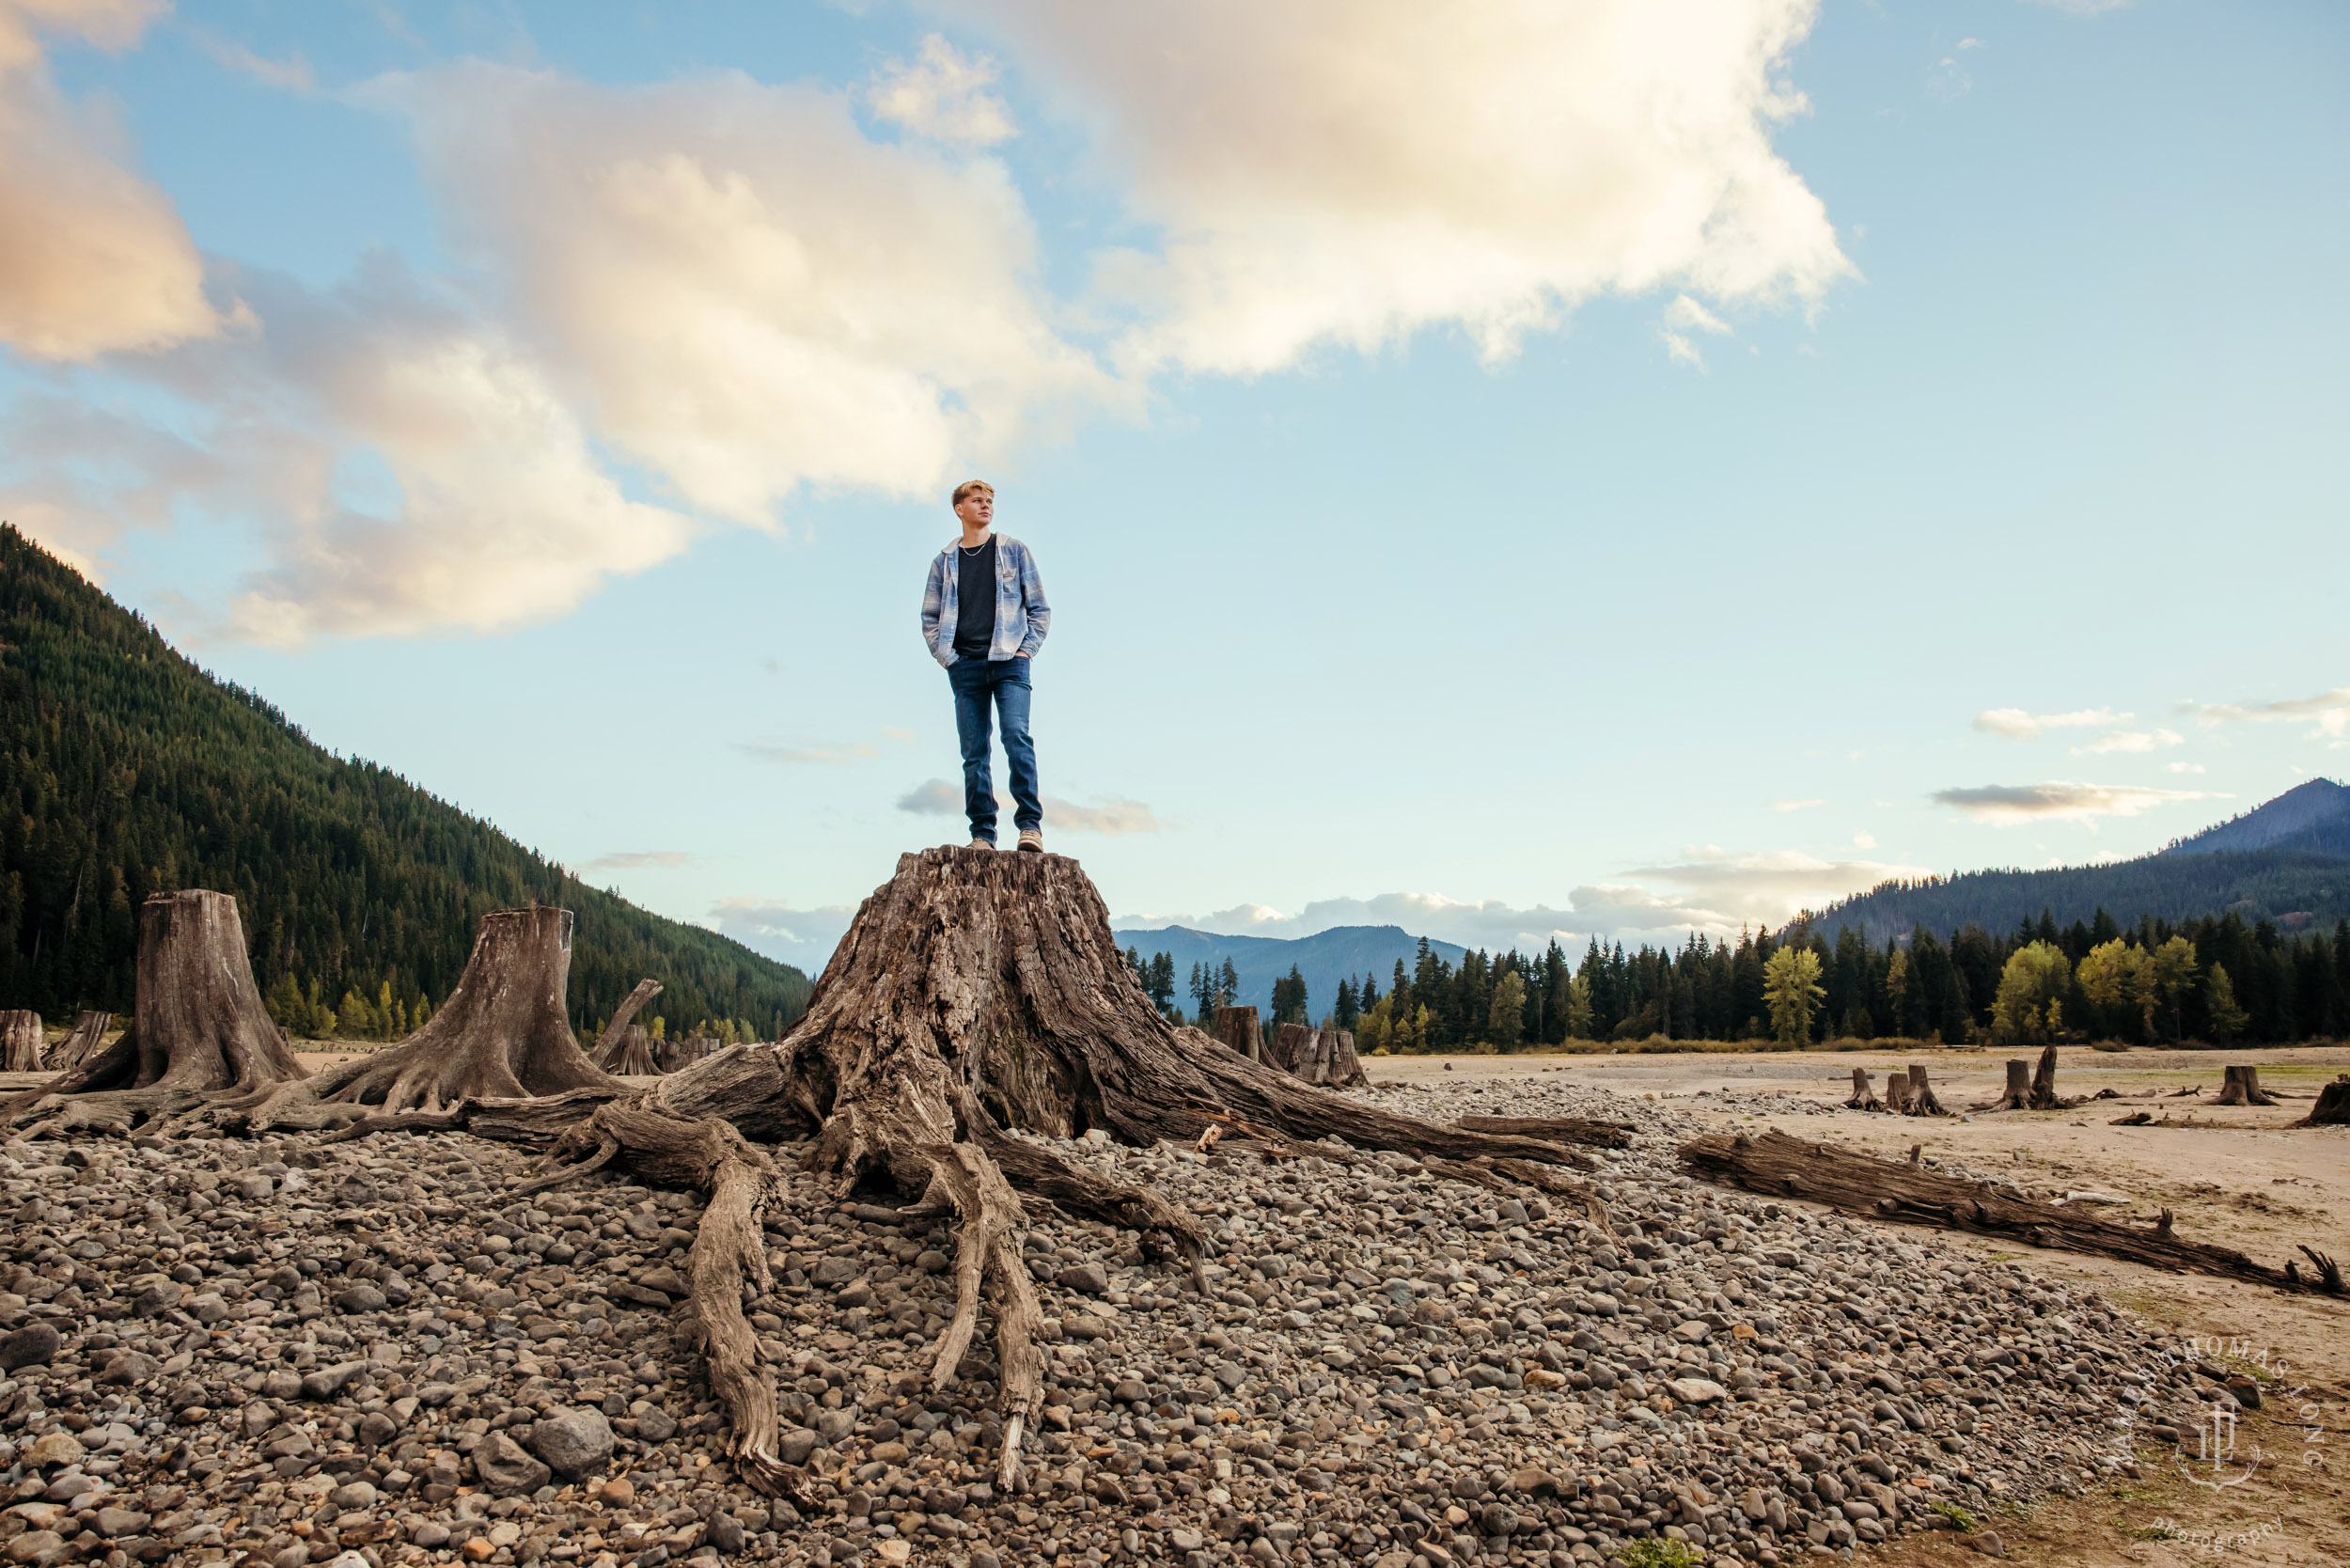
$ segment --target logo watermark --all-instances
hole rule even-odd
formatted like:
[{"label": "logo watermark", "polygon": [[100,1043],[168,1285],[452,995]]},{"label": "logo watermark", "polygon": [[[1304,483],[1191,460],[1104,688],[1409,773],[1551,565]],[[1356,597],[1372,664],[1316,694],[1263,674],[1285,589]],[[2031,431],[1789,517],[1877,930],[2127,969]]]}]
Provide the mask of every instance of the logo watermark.
[{"label": "logo watermark", "polygon": [[[2170,1464],[2188,1482],[2215,1492],[2240,1486],[2253,1479],[2268,1456],[2242,1427],[2247,1408],[2275,1409],[2274,1421],[2294,1435],[2299,1465],[2314,1468],[2326,1464],[2322,1409],[2308,1384],[2298,1380],[2290,1362],[2249,1340],[2200,1336],[2159,1350],[2156,1362],[2141,1370],[2149,1404],[2183,1372],[2189,1378],[2199,1407],[2191,1419],[2150,1423],[2132,1406],[2114,1419],[2120,1435],[2120,1457],[2135,1465],[2142,1459],[2136,1440],[2142,1435],[2157,1435],[2170,1450]],[[2216,1535],[2159,1519],[2155,1525],[2180,1540]],[[2237,1544],[2274,1533],[2274,1527],[2263,1526]]]}]

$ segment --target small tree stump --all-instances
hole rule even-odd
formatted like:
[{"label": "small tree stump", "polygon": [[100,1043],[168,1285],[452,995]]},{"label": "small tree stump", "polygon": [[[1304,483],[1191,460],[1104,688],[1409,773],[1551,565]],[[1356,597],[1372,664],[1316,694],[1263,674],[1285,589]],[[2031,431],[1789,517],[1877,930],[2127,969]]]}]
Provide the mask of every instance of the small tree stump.
[{"label": "small tree stump", "polygon": [[1906,1113],[1912,1116],[1941,1116],[1949,1114],[1934,1093],[1925,1064],[1911,1063],[1908,1070],[1908,1104]]},{"label": "small tree stump", "polygon": [[1253,1062],[1261,1062],[1264,1058],[1256,1007],[1219,1007],[1216,1015],[1216,1038]]},{"label": "small tree stump", "polygon": [[1330,1048],[1330,1064],[1325,1083],[1327,1087],[1341,1088],[1367,1086],[1370,1080],[1357,1054],[1352,1030],[1325,1030]]},{"label": "small tree stump", "polygon": [[599,1069],[613,1073],[628,1073],[641,1070],[619,1065],[630,1048],[634,1020],[643,1007],[664,989],[657,981],[648,978],[640,980],[616,1011],[602,1035],[590,1059]]},{"label": "small tree stump", "polygon": [[0,1073],[37,1073],[41,1071],[44,1041],[41,1017],[38,1012],[25,1010],[0,1011]]},{"label": "small tree stump", "polygon": [[2030,1062],[2018,1058],[2011,1058],[2006,1063],[2006,1084],[2001,1097],[1990,1106],[1982,1108],[2020,1110],[2031,1108]]},{"label": "small tree stump", "polygon": [[1888,1071],[1884,1106],[1888,1113],[1898,1115],[1906,1114],[1908,1110],[1909,1078],[1905,1071]]},{"label": "small tree stump", "polygon": [[1317,1032],[1307,1027],[1292,1023],[1283,1023],[1276,1026],[1273,1064],[1309,1082],[1314,1081],[1310,1074]]},{"label": "small tree stump", "polygon": [[1853,1079],[1853,1094],[1844,1104],[1847,1108],[1870,1111],[1880,1111],[1884,1107],[1875,1095],[1869,1072],[1856,1064],[1852,1070]]},{"label": "small tree stump", "polygon": [[2280,1103],[2262,1090],[2258,1078],[2258,1066],[2249,1064],[2228,1064],[2223,1071],[2223,1087],[2215,1104],[2221,1105],[2275,1105]]},{"label": "small tree stump", "polygon": [[633,1023],[628,1026],[610,1061],[598,1063],[603,1070],[616,1074],[636,1076],[658,1075],[665,1071],[654,1050],[655,1043],[647,1030]]},{"label": "small tree stump", "polygon": [[2065,1108],[2067,1102],[2060,1100],[2054,1090],[2058,1053],[2056,1044],[2051,1043],[2044,1047],[2031,1080],[2028,1108],[2038,1110]]},{"label": "small tree stump", "polygon": [[82,1066],[96,1056],[102,1048],[105,1032],[112,1025],[113,1013],[98,1011],[86,1011],[80,1013],[70,1032],[51,1051],[47,1066],[51,1072],[65,1072]]},{"label": "small tree stump", "polygon": [[2350,1124],[2350,1075],[2342,1075],[2322,1087],[2316,1104],[2308,1116],[2295,1125],[2304,1126]]}]

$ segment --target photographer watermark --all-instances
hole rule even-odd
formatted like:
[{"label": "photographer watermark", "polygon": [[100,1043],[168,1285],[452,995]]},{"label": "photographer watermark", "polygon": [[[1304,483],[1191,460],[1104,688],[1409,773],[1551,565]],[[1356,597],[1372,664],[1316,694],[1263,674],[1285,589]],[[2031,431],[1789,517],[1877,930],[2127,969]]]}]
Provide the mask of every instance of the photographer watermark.
[{"label": "photographer watermark", "polygon": [[2314,1469],[2326,1464],[2321,1407],[2308,1384],[2295,1378],[2290,1362],[2248,1340],[2201,1336],[2160,1348],[2157,1361],[2145,1369],[2139,1380],[2150,1407],[2165,1389],[2185,1382],[2199,1406],[2191,1417],[2144,1416],[2134,1406],[2116,1418],[2123,1457],[2134,1465],[2143,1460],[2137,1440],[2142,1435],[2157,1438],[2168,1448],[2171,1464],[2187,1482],[2217,1492],[2249,1482],[2268,1457],[2242,1428],[2247,1410],[2274,1410],[2273,1421],[2294,1434],[2298,1464]]}]

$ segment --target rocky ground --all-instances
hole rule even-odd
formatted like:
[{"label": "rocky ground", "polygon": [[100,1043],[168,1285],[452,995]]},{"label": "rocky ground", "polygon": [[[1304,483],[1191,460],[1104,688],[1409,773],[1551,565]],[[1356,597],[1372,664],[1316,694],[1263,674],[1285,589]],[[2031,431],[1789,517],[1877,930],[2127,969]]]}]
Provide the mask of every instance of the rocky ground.
[{"label": "rocky ground", "polygon": [[1894,1231],[1688,1183],[1671,1168],[1670,1148],[1700,1124],[1682,1105],[1540,1076],[1495,1087],[1466,1074],[1368,1091],[1398,1110],[1607,1117],[1637,1127],[1635,1147],[1601,1159],[1613,1234],[1561,1208],[1425,1177],[1409,1159],[1293,1160],[1083,1144],[1080,1157],[1192,1206],[1216,1236],[1207,1300],[1180,1267],[1144,1261],[1132,1235],[1043,1215],[1026,1241],[1046,1307],[1050,1403],[1019,1489],[993,1485],[1001,1431],[984,1349],[943,1395],[921,1378],[951,1302],[945,1233],[843,1210],[807,1180],[768,1227],[776,1286],[752,1318],[783,1395],[787,1458],[808,1466],[797,1502],[758,1496],[729,1474],[718,1415],[677,1322],[697,1202],[607,1175],[517,1202],[504,1191],[525,1158],[464,1136],[12,1143],[0,1147],[0,1200],[12,1214],[0,1269],[0,1554],[11,1561],[642,1563],[735,1556],[808,1563],[1267,1562],[1768,1563],[1943,1529],[1996,1553],[2001,1512],[2129,1472],[2241,1398],[2101,1297],[1920,1231]]}]

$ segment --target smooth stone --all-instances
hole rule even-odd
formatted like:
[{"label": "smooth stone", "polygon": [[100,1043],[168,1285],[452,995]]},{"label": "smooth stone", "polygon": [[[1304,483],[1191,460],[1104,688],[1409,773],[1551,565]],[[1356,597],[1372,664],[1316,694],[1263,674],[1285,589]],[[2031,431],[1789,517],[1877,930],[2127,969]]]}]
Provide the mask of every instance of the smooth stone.
[{"label": "smooth stone", "polygon": [[47,1322],[35,1322],[0,1337],[0,1372],[12,1372],[24,1367],[47,1364],[62,1345],[62,1338],[56,1329]]},{"label": "smooth stone", "polygon": [[610,1460],[616,1438],[603,1411],[590,1407],[573,1406],[558,1409],[541,1417],[533,1427],[530,1450],[558,1476],[570,1481],[602,1467]]}]

